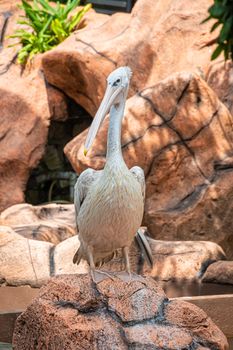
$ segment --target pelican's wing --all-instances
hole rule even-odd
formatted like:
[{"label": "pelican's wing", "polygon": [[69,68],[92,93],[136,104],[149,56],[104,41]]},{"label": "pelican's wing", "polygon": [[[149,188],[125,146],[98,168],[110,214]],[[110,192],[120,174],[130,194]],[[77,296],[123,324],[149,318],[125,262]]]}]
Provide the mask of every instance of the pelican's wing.
[{"label": "pelican's wing", "polygon": [[82,172],[80,176],[79,176],[74,188],[74,200],[75,210],[77,229],[78,227],[77,218],[80,210],[81,206],[85,199],[89,189],[91,185],[97,178],[100,174],[101,171],[97,171],[90,168],[89,168]]},{"label": "pelican's wing", "polygon": [[[135,237],[136,241],[138,244],[141,252],[144,257],[149,265],[153,268],[153,255],[149,244],[147,240],[143,230],[139,229]],[[142,194],[145,202],[145,177],[144,172],[141,167],[135,166],[130,169],[131,172],[135,177],[141,186]]]},{"label": "pelican's wing", "polygon": [[135,166],[131,168],[130,171],[135,177],[141,186],[142,194],[145,202],[145,178],[144,171],[142,170],[143,169],[137,166]]}]

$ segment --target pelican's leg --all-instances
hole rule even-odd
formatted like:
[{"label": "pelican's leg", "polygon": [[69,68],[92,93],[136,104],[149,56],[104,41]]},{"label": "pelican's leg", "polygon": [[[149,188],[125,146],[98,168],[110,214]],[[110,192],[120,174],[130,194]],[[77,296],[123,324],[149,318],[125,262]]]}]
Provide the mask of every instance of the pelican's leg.
[{"label": "pelican's leg", "polygon": [[92,249],[89,247],[87,247],[88,262],[89,262],[91,276],[94,282],[96,283],[94,274],[95,270],[95,265],[93,257]]},{"label": "pelican's leg", "polygon": [[101,278],[98,282],[96,279],[95,273],[98,273],[104,275],[113,280],[112,276],[106,272],[101,270],[96,269],[93,257],[93,253],[91,248],[89,246],[87,249],[88,258],[90,267],[90,270],[91,276],[94,282],[97,283],[101,281]]},{"label": "pelican's leg", "polygon": [[129,274],[129,278],[131,279],[130,263],[129,260],[129,248],[127,247],[126,247],[122,248],[122,249],[125,262],[125,268],[127,273]]}]

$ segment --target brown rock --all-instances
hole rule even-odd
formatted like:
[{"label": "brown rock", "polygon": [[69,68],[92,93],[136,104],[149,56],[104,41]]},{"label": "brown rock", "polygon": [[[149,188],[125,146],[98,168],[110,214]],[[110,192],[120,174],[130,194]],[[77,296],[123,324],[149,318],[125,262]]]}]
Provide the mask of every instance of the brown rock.
[{"label": "brown rock", "polygon": [[63,92],[57,89],[50,85],[47,86],[48,101],[51,118],[52,120],[61,121],[65,121],[69,117],[68,112],[67,98]]},{"label": "brown rock", "polygon": [[0,214],[0,225],[5,225],[10,226],[17,233],[26,238],[47,241],[56,244],[72,236],[76,233],[76,229],[74,209],[74,205],[69,205],[51,204],[38,206],[34,206],[27,204],[19,204],[8,208]]},{"label": "brown rock", "polygon": [[173,300],[166,306],[165,311],[165,317],[168,322],[173,324],[179,327],[183,327],[190,331],[193,334],[204,341],[200,344],[209,346],[212,348],[224,349],[228,349],[228,345],[226,337],[222,338],[222,333],[219,329],[207,315],[205,312],[196,306],[187,302],[178,300]]},{"label": "brown rock", "polygon": [[[207,316],[202,310],[187,303],[176,301],[176,308],[171,309],[174,302],[169,303],[164,293],[152,279],[133,276],[130,283],[124,282],[117,278],[111,279],[107,278],[95,285],[88,275],[64,275],[52,279],[40,290],[40,294],[17,320],[14,332],[13,341],[13,349],[28,350],[47,349],[51,348],[56,349],[117,349],[121,350],[130,348],[139,349],[145,349],[176,350],[188,348],[197,348],[204,344],[207,349],[228,350],[227,340],[223,334]],[[196,312],[194,317],[185,311],[189,309]],[[189,321],[192,317],[195,326],[190,327]],[[114,298],[117,308],[110,306]],[[123,319],[121,310],[125,309]],[[137,313],[133,310],[136,305]],[[150,298],[150,303],[145,301]],[[199,329],[195,328],[198,323]]]},{"label": "brown rock", "polygon": [[202,281],[205,282],[224,283],[229,284],[233,284],[233,261],[217,261],[209,266],[206,271],[203,277]]},{"label": "brown rock", "polygon": [[0,61],[0,93],[1,97],[0,102],[1,119],[0,132],[0,146],[1,150],[0,161],[0,211],[14,204],[23,202],[24,198],[23,194],[30,171],[37,165],[43,153],[46,141],[49,123],[49,113],[46,90],[43,76],[39,68],[39,58],[35,62],[35,66],[30,70],[26,69],[23,73],[21,68],[16,62],[16,58],[19,47],[8,48],[8,44],[12,44],[16,41],[7,37],[11,35],[17,27],[16,22],[19,15],[19,11],[16,3],[3,1],[0,5],[0,31],[2,42]]},{"label": "brown rock", "polygon": [[210,87],[215,91],[219,98],[227,107],[233,116],[233,63],[230,61],[226,62],[220,61],[222,62],[212,62],[210,65],[206,74],[206,80]]},{"label": "brown rock", "polygon": [[[106,19],[104,23],[91,29],[76,32],[54,50],[43,56],[43,66],[46,77],[50,83],[61,89],[85,108],[92,115],[96,112],[105,88],[105,80],[109,73],[118,66],[129,65],[134,72],[130,92],[131,96],[146,87],[150,86],[178,71],[185,70],[199,73],[204,77],[209,65],[211,53],[215,48],[200,44],[209,36],[209,32],[212,25],[211,21],[200,26],[201,21],[207,16],[207,10],[213,3],[209,0],[202,1],[160,0],[155,4],[153,0],[138,0],[135,5],[131,14],[116,14]],[[226,87],[219,82],[223,89]]]},{"label": "brown rock", "polygon": [[[144,170],[146,177],[146,198],[144,223],[148,228],[151,235],[157,239],[174,240],[209,240],[220,243],[230,258],[233,250],[231,210],[233,176],[231,170],[233,162],[232,158],[233,136],[232,119],[230,113],[220,101],[215,94],[199,76],[188,73],[177,73],[127,100],[125,115],[123,122],[122,143],[123,154],[128,166],[140,165]],[[88,157],[83,156],[83,143],[87,132],[82,133],[65,146],[65,152],[77,172],[81,172],[87,167],[102,168],[105,162],[107,122],[106,120],[99,133]]]},{"label": "brown rock", "polygon": [[29,284],[33,287],[38,287],[47,281],[50,276],[50,256],[53,245],[47,242],[42,242],[26,239],[17,234],[10,228],[6,226],[0,226],[0,280],[7,285],[25,285]]}]

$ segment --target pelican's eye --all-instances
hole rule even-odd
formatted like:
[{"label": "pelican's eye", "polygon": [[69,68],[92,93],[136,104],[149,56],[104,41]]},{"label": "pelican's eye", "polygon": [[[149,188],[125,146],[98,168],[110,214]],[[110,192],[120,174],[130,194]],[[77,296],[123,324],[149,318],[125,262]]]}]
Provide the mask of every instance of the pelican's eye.
[{"label": "pelican's eye", "polygon": [[113,84],[113,86],[118,86],[120,84],[121,80],[119,77]]}]

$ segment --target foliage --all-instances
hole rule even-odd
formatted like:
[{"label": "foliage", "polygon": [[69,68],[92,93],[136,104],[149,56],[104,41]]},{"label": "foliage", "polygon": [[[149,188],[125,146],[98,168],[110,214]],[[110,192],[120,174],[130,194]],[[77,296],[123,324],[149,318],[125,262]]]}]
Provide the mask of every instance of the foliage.
[{"label": "foliage", "polygon": [[213,25],[210,32],[212,32],[221,25],[220,33],[217,39],[217,47],[211,56],[211,60],[215,59],[223,52],[226,60],[231,58],[233,61],[233,0],[214,0],[214,4],[208,9],[209,15],[203,22],[205,22],[211,19],[216,19],[216,21]]},{"label": "foliage", "polygon": [[24,10],[25,14],[18,22],[19,24],[29,26],[30,30],[22,29],[17,30],[11,37],[14,38],[18,38],[22,46],[18,54],[18,62],[24,64],[36,54],[38,53],[42,53],[51,49],[67,38],[80,22],[85,13],[90,9],[91,5],[89,4],[85,6],[79,11],[70,16],[70,13],[80,4],[80,0],[67,0],[67,4],[63,5],[58,2],[52,6],[49,4],[48,0],[34,0],[30,2],[27,0],[22,0],[22,5],[19,7]]}]

